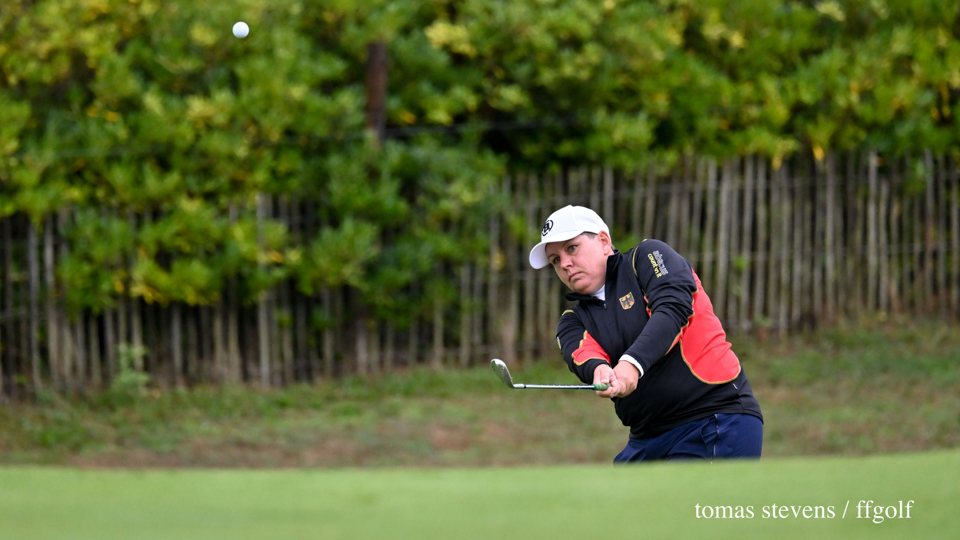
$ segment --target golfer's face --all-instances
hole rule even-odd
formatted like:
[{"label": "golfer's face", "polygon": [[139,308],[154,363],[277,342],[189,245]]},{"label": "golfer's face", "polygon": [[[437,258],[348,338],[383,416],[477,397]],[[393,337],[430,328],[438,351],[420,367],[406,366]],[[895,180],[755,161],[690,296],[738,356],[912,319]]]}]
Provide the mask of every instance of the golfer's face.
[{"label": "golfer's face", "polygon": [[555,242],[547,244],[545,248],[547,259],[553,267],[563,283],[569,287],[572,291],[584,294],[594,294],[605,284],[606,262],[608,256],[613,253],[609,238],[603,232],[592,238],[583,234],[564,242]]}]

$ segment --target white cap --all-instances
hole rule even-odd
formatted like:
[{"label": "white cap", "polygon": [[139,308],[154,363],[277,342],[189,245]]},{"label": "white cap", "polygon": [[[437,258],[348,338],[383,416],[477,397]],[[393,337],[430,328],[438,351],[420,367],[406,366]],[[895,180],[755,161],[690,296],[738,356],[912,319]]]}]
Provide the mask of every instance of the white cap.
[{"label": "white cap", "polygon": [[548,217],[543,226],[541,233],[541,240],[530,252],[529,259],[531,266],[537,270],[549,265],[545,250],[546,244],[553,242],[564,242],[586,232],[593,233],[606,232],[609,236],[609,230],[607,226],[597,213],[586,207],[569,205],[556,211]]}]

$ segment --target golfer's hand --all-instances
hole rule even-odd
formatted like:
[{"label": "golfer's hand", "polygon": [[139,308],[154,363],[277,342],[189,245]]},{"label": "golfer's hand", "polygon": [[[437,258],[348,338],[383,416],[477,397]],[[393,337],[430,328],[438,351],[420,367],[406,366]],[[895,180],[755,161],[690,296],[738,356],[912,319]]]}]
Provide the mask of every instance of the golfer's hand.
[{"label": "golfer's hand", "polygon": [[608,389],[601,391],[597,391],[598,397],[608,398],[619,397],[625,397],[631,393],[636,389],[639,373],[635,367],[626,362],[620,362],[616,369],[612,369],[609,365],[603,364],[597,367],[594,372],[594,384],[599,383],[608,383],[611,385]]},{"label": "golfer's hand", "polygon": [[619,390],[616,394],[616,397],[625,397],[633,392],[637,387],[639,376],[639,372],[636,367],[628,362],[622,361],[617,364],[616,368],[612,370],[619,384]]}]

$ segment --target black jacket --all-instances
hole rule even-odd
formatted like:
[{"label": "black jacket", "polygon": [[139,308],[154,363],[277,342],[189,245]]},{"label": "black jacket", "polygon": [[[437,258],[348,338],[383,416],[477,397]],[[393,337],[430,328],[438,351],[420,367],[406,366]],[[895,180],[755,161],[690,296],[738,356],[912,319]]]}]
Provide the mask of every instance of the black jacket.
[{"label": "black jacket", "polygon": [[631,431],[631,438],[650,438],[688,422],[719,413],[734,414],[747,413],[762,419],[759,404],[714,312],[697,276],[686,260],[665,243],[657,240],[646,240],[625,254],[618,252],[608,257],[605,285],[605,302],[585,294],[569,293],[567,299],[578,302],[559,318],[557,337],[563,357],[571,371],[586,383],[592,383],[594,369],[604,361],[616,366],[621,356],[627,353],[640,363],[644,372],[635,391],[626,397],[613,399],[618,417]]}]

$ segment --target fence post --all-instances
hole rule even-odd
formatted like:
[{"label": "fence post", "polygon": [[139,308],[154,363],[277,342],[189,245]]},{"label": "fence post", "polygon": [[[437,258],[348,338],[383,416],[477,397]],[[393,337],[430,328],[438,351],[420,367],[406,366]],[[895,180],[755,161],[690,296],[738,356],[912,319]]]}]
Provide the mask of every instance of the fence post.
[{"label": "fence post", "polygon": [[[258,334],[259,358],[260,384],[264,387],[270,386],[271,379],[270,360],[270,328],[268,322],[269,291],[261,291],[259,295],[258,310]],[[256,217],[259,249],[263,250],[265,245],[264,228],[264,222],[267,217],[268,196],[263,193],[258,193],[256,203]]]},{"label": "fence post", "polygon": [[958,171],[956,158],[949,156],[949,176],[951,187],[949,194],[950,208],[951,254],[951,275],[950,280],[952,284],[951,297],[951,304],[953,317],[960,315],[960,175]]},{"label": "fence post", "polygon": [[757,233],[754,283],[753,302],[753,319],[759,327],[761,339],[766,338],[766,321],[772,320],[765,308],[765,283],[773,275],[767,272],[772,256],[772,252],[767,240],[771,237],[771,221],[768,221],[768,212],[767,212],[770,188],[770,181],[766,174],[766,158],[756,159],[756,166],[755,171],[757,188],[756,199],[756,213]]},{"label": "fence post", "polygon": [[751,329],[750,303],[750,276],[754,273],[756,257],[753,245],[753,233],[754,227],[753,222],[755,207],[755,192],[756,156],[744,157],[744,169],[742,227],[741,261],[743,265],[741,269],[739,314],[740,320],[740,329],[745,331]]}]

